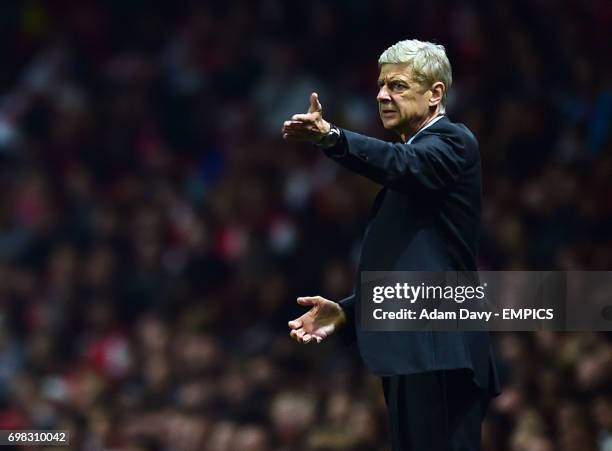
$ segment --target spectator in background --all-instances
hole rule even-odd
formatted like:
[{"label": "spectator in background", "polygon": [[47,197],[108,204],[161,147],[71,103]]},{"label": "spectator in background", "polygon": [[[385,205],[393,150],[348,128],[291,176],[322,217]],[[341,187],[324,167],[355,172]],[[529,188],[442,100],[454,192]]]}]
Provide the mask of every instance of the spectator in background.
[{"label": "spectator in background", "polygon": [[[281,392],[307,393],[316,408],[305,435],[296,434],[288,449],[298,451],[316,439],[320,449],[388,451],[384,399],[376,394],[378,381],[365,375],[356,357],[333,342],[317,349],[294,349],[285,334],[285,318],[297,316],[298,310],[285,300],[296,294],[320,292],[333,300],[350,291],[362,234],[376,187],[317,154],[279,140],[277,122],[268,125],[258,88],[281,94],[287,86],[300,87],[293,95],[303,109],[304,93],[319,89],[329,115],[348,127],[384,138],[373,106],[375,70],[371,63],[385,43],[398,40],[406,29],[423,39],[445,41],[455,75],[446,110],[459,121],[466,123],[480,140],[485,192],[479,268],[488,269],[611,269],[612,261],[612,154],[609,116],[611,71],[609,29],[609,1],[435,2],[362,1],[308,2],[213,0],[202,2],[44,0],[0,3],[0,327],[0,429],[51,427],[70,429],[72,448],[87,449],[85,442],[119,450],[166,450],[165,419],[195,420],[206,434],[203,449],[232,450],[233,432],[253,426],[267,431],[269,451],[283,451],[272,420],[272,400]],[[524,414],[535,411],[544,421],[529,445],[552,444],[555,451],[572,451],[561,438],[558,410],[568,401],[580,403],[589,443],[603,443],[612,431],[601,417],[600,397],[608,397],[611,371],[601,350],[611,350],[609,333],[500,334],[509,389],[491,405],[483,429],[483,451],[508,450]],[[339,419],[343,409],[327,407],[331,392],[347,392],[346,411],[370,410],[373,431],[356,435],[351,428],[364,420],[339,421],[329,433],[326,409]],[[271,70],[274,60],[286,75],[282,81]],[[290,102],[274,99],[280,117]]]}]

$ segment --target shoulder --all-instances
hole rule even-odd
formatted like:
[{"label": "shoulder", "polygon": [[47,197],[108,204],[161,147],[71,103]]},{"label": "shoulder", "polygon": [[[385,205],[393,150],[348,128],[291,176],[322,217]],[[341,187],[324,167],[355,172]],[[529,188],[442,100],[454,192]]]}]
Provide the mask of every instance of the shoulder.
[{"label": "shoulder", "polygon": [[447,116],[443,116],[442,118],[426,129],[421,132],[425,135],[429,134],[458,136],[466,140],[477,142],[476,138],[470,129],[465,124],[454,122]]},{"label": "shoulder", "polygon": [[415,141],[421,140],[425,140],[433,138],[439,138],[452,144],[456,147],[460,147],[470,152],[478,152],[478,147],[479,147],[477,139],[470,129],[465,124],[453,122],[448,116],[445,116],[431,126],[424,130],[416,137]]}]

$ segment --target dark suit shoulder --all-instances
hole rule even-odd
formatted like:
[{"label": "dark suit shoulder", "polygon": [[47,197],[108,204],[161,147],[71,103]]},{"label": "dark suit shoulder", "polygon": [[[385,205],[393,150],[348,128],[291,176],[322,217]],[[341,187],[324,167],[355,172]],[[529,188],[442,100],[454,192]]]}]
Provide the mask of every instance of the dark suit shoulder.
[{"label": "dark suit shoulder", "polygon": [[451,121],[449,117],[445,116],[429,127],[426,128],[415,137],[415,141],[420,138],[426,135],[437,135],[444,136],[444,135],[461,137],[466,140],[471,141],[477,145],[477,141],[474,135],[468,127],[464,124]]},{"label": "dark suit shoulder", "polygon": [[475,136],[467,126],[462,123],[456,123],[452,121],[445,115],[443,118],[424,130],[416,136],[413,142],[417,142],[421,140],[426,140],[428,137],[437,136],[453,144],[455,148],[464,150],[468,161],[474,161],[475,158],[479,158],[479,145]]}]

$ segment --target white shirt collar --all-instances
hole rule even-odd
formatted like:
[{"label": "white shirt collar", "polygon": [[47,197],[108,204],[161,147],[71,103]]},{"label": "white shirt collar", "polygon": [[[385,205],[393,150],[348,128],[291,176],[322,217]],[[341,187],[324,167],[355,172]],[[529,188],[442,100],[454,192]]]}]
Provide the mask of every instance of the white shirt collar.
[{"label": "white shirt collar", "polygon": [[431,126],[441,119],[446,115],[442,114],[436,117],[430,121],[424,126],[417,131],[407,142],[407,144],[411,144],[418,134],[427,128]]}]

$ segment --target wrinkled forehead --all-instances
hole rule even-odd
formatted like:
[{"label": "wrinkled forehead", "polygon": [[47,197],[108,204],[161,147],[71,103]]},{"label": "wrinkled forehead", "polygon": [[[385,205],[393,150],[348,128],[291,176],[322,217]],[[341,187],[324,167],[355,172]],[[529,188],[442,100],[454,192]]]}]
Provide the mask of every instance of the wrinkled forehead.
[{"label": "wrinkled forehead", "polygon": [[411,65],[407,63],[395,64],[387,63],[389,64],[383,64],[380,68],[380,73],[378,79],[379,83],[383,81],[388,81],[392,79],[403,79],[407,81],[412,81],[412,70]]}]

